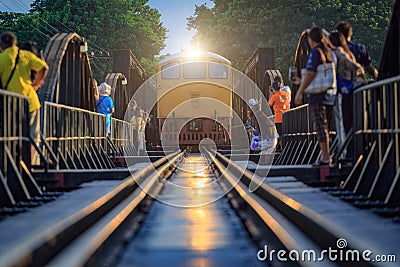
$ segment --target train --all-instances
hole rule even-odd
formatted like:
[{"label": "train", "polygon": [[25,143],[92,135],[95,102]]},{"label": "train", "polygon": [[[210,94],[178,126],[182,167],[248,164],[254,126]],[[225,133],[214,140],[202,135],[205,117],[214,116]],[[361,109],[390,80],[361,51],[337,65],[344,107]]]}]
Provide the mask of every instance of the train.
[{"label": "train", "polygon": [[230,141],[232,117],[232,101],[233,97],[232,86],[232,73],[231,62],[227,59],[212,52],[200,51],[185,51],[167,57],[158,62],[156,78],[157,86],[157,109],[158,130],[160,145],[164,148],[173,146],[197,148],[202,140],[211,139],[217,147],[230,146]]},{"label": "train", "polygon": [[[210,139],[218,149],[232,149],[232,138],[243,136],[244,125],[252,109],[248,104],[248,99],[257,99],[263,105],[268,106],[265,100],[269,98],[269,88],[275,76],[280,75],[279,71],[275,70],[275,48],[259,48],[253,55],[243,71],[233,69],[230,61],[222,56],[208,51],[185,51],[166,57],[158,62],[156,75],[157,99],[156,115],[158,126],[159,146],[165,148],[169,147],[178,148],[191,147],[197,148],[203,140]],[[242,139],[235,147],[241,146],[248,147]],[[257,82],[256,77],[263,77],[260,86]],[[254,124],[259,128],[259,121]]]}]

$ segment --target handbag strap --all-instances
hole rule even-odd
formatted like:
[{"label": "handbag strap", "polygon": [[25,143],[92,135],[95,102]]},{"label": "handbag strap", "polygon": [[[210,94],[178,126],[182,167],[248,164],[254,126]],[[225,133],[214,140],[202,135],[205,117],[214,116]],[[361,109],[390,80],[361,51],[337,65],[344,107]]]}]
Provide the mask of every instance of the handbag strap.
[{"label": "handbag strap", "polygon": [[105,97],[101,99],[101,100],[96,106],[96,108],[98,108],[105,98],[106,100],[106,98],[110,96],[105,96]]},{"label": "handbag strap", "polygon": [[322,62],[324,66],[324,76],[328,75],[326,74],[327,70],[326,63],[326,57],[324,53],[321,48],[317,48],[317,49],[319,52],[321,56]]},{"label": "handbag strap", "polygon": [[10,75],[4,88],[4,90],[7,90],[7,88],[13,76],[16,69],[16,67],[19,61],[19,55],[20,49],[18,49],[18,51],[15,62],[14,68],[12,70]]}]

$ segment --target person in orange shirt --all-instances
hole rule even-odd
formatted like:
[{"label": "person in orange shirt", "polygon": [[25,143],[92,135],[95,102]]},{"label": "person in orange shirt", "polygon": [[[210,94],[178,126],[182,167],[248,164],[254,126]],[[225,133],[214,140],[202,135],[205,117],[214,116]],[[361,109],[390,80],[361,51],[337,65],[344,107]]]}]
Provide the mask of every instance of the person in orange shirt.
[{"label": "person in orange shirt", "polygon": [[281,85],[280,82],[275,81],[270,88],[270,90],[272,94],[269,101],[269,105],[273,108],[275,117],[274,116],[274,121],[279,137],[279,147],[282,148],[281,144],[282,124],[282,113],[285,111],[290,109],[289,97],[288,93],[280,90]]}]

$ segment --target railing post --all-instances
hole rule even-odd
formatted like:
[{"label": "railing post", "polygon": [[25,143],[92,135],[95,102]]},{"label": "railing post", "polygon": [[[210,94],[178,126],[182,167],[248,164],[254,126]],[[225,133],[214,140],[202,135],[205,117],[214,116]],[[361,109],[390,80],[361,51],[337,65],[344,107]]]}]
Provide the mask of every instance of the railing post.
[{"label": "railing post", "polygon": [[399,140],[400,130],[399,112],[400,76],[391,78],[370,84],[357,89],[354,93],[353,103],[354,107],[353,119],[354,123],[354,137],[355,159],[358,163],[353,167],[352,174],[358,174],[347,177],[346,184],[353,185],[345,189],[351,190],[357,195],[362,194],[365,199],[376,201],[382,201],[383,205],[398,206],[400,205],[399,197],[393,198],[393,196],[400,194],[399,187],[398,188],[400,167],[399,159],[400,155],[400,144]]},{"label": "railing post", "polygon": [[0,207],[10,207],[18,202],[26,201],[30,201],[33,196],[40,196],[42,193],[35,181],[30,174],[31,160],[31,143],[29,120],[29,99],[25,96],[8,91],[0,90],[0,108],[2,112],[0,119],[0,154],[1,158],[0,163]]},{"label": "railing post", "polygon": [[283,113],[283,149],[284,149],[280,157],[276,162],[279,164],[286,164],[293,161],[293,164],[298,164],[292,160],[297,157],[299,164],[305,163],[310,161],[304,157],[314,157],[314,151],[313,146],[315,142],[315,133],[313,129],[313,123],[310,117],[309,106],[310,105],[307,104],[291,109]]},{"label": "railing post", "polygon": [[[91,166],[96,166],[96,162],[91,162],[92,157],[88,154],[93,151],[92,147],[99,149],[103,148],[108,152],[108,148],[105,124],[105,116],[101,114],[78,108],[47,102],[45,102],[45,115],[46,121],[44,121],[45,131],[44,137],[46,144],[49,144],[50,149],[56,153],[59,160],[66,167],[75,168],[79,168]],[[116,129],[116,134],[120,132]],[[100,154],[104,153],[100,150]]]}]

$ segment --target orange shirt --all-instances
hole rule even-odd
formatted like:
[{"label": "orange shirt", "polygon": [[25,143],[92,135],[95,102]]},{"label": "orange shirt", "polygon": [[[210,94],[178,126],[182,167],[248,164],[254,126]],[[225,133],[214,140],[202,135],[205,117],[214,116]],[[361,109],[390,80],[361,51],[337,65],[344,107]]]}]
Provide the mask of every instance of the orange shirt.
[{"label": "orange shirt", "polygon": [[278,91],[272,95],[269,101],[269,105],[273,108],[275,116],[275,123],[282,123],[282,113],[287,110],[289,110],[289,96],[286,92],[280,91]]}]

